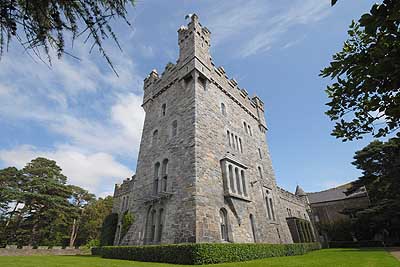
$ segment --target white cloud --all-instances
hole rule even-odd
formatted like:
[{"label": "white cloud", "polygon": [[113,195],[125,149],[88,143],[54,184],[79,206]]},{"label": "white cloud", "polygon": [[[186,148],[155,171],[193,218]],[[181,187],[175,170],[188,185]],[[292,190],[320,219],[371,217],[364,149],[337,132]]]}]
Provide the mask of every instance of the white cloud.
[{"label": "white cloud", "polygon": [[235,1],[231,1],[228,3],[220,4],[220,2],[213,7],[213,11],[206,18],[206,23],[213,33],[213,44],[217,45],[221,43],[233,42],[237,48],[236,54],[242,57],[246,57],[265,52],[271,49],[275,45],[279,45],[280,41],[289,30],[297,25],[307,25],[319,21],[327,16],[330,11],[329,1],[301,0],[288,1],[274,2],[274,6],[268,1],[248,1],[244,6],[241,2]]},{"label": "white cloud", "polygon": [[[42,139],[37,133],[31,132],[33,143],[0,151],[0,161],[5,165],[16,165],[21,167],[37,156],[43,156],[55,159],[73,184],[81,185],[96,193],[104,194],[106,190],[113,188],[113,184],[133,174],[131,169],[120,163],[119,159],[135,161],[139,146],[144,118],[144,112],[141,107],[142,97],[142,78],[138,73],[132,57],[113,49],[107,49],[119,74],[119,78],[112,72],[100,56],[90,55],[82,43],[75,43],[74,54],[82,59],[78,61],[67,56],[60,60],[54,59],[50,70],[45,64],[35,62],[26,55],[21,55],[12,48],[2,59],[0,66],[0,124],[9,122],[29,128],[34,123],[41,126],[44,132],[50,132],[50,140],[46,142],[49,149],[34,146],[36,140]],[[24,144],[24,140],[18,140],[20,144]]]},{"label": "white cloud", "polygon": [[63,173],[68,177],[68,183],[80,186],[85,188],[92,192],[101,193],[105,196],[103,185],[110,185],[120,182],[122,178],[129,177],[133,174],[132,170],[121,164],[111,155],[103,152],[93,153],[85,153],[78,148],[73,146],[57,146],[54,150],[42,151],[33,146],[27,145],[23,145],[7,150],[0,150],[0,160],[4,162],[7,166],[16,166],[18,169],[24,167],[26,163],[37,157],[45,157],[56,161],[59,166],[63,169]]}]

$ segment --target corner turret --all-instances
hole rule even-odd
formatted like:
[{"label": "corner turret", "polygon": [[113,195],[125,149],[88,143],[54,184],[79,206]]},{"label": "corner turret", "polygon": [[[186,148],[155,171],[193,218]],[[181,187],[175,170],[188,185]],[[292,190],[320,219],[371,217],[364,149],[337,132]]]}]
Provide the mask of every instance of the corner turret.
[{"label": "corner turret", "polygon": [[182,66],[194,58],[196,58],[206,65],[211,67],[210,44],[210,38],[211,32],[205,27],[200,24],[198,16],[195,14],[190,14],[185,17],[191,20],[187,26],[181,26],[178,31],[179,58],[179,62]]},{"label": "corner turret", "polygon": [[296,187],[295,195],[301,197],[307,196],[307,195],[303,189],[298,185]]}]

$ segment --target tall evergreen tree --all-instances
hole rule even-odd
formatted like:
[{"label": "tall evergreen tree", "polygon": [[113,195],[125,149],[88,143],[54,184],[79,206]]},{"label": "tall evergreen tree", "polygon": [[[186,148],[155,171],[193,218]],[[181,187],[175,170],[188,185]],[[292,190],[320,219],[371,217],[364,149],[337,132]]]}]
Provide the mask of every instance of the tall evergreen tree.
[{"label": "tall evergreen tree", "polygon": [[374,141],[364,148],[356,153],[353,164],[362,171],[362,175],[353,185],[349,192],[351,192],[365,185],[372,205],[367,209],[358,212],[359,221],[358,225],[368,225],[368,231],[359,231],[364,233],[370,232],[369,238],[373,238],[372,234],[381,233],[389,234],[393,237],[397,236],[400,241],[400,150],[400,136],[388,140],[387,142],[378,141]]}]

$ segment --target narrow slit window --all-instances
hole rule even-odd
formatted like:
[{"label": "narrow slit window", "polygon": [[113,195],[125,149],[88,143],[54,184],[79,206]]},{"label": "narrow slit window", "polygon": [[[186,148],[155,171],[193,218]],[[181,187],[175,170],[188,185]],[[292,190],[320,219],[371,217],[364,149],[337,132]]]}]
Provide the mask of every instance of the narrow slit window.
[{"label": "narrow slit window", "polygon": [[230,187],[232,192],[236,192],[235,185],[235,183],[234,178],[232,165],[229,165],[228,170],[229,168],[229,179]]},{"label": "narrow slit window", "polygon": [[256,229],[255,227],[255,223],[253,214],[250,214],[250,221],[251,227],[253,238],[254,243],[256,243],[256,234],[255,229]]},{"label": "narrow slit window", "polygon": [[158,130],[155,130],[153,133],[152,140],[152,144],[153,146],[157,144],[158,140]]},{"label": "narrow slit window", "polygon": [[262,169],[259,165],[258,167],[259,177],[262,179],[263,178]]},{"label": "narrow slit window", "polygon": [[239,147],[238,138],[235,134],[235,145],[237,150],[239,150]]},{"label": "narrow slit window", "polygon": [[269,199],[268,197],[265,198],[266,202],[267,211],[268,219],[270,220],[272,219],[271,212],[270,208]]},{"label": "narrow slit window", "polygon": [[159,216],[158,221],[159,225],[158,226],[158,230],[157,241],[160,242],[162,237],[163,219],[163,215],[164,211],[165,210],[161,209],[159,211]]},{"label": "narrow slit window", "polygon": [[172,124],[172,137],[175,137],[177,134],[178,123],[177,120],[174,120]]},{"label": "narrow slit window", "polygon": [[222,115],[226,116],[226,108],[224,103],[221,103],[221,111]]},{"label": "narrow slit window", "polygon": [[222,241],[228,242],[229,241],[228,232],[228,228],[227,221],[228,223],[227,216],[227,212],[223,207],[220,211],[220,223],[221,237]]},{"label": "narrow slit window", "polygon": [[161,110],[162,117],[163,116],[167,115],[166,114],[166,104],[163,104]]},{"label": "narrow slit window", "polygon": [[246,178],[243,170],[241,170],[241,174],[242,188],[244,196],[248,197],[247,196],[247,189]]},{"label": "narrow slit window", "polygon": [[242,190],[241,186],[242,186],[240,177],[238,168],[235,168],[236,185],[237,187],[237,192],[240,196],[242,194]]},{"label": "narrow slit window", "polygon": [[272,198],[269,199],[270,205],[270,207],[272,215],[272,219],[275,220],[276,220],[275,215],[273,203]]}]

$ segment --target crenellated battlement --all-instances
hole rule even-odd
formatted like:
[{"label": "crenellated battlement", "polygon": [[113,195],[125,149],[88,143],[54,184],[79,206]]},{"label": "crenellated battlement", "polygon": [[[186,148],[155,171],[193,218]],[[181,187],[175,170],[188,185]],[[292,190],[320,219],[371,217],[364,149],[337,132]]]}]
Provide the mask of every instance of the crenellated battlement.
[{"label": "crenellated battlement", "polygon": [[181,26],[178,30],[178,41],[180,50],[180,54],[176,64],[168,63],[160,76],[155,69],[144,79],[144,104],[153,99],[159,96],[170,87],[174,83],[183,79],[192,73],[193,69],[198,72],[207,79],[209,83],[213,84],[227,95],[236,103],[255,119],[259,123],[259,127],[265,130],[267,129],[265,121],[264,108],[264,102],[256,95],[250,97],[248,91],[244,88],[240,88],[237,81],[233,78],[229,78],[225,70],[222,66],[216,67],[212,60],[209,52],[211,32],[200,24],[197,14],[191,14],[186,17],[191,19],[187,26]]},{"label": "crenellated battlement", "polygon": [[134,183],[135,183],[136,177],[137,176],[133,175],[132,178],[125,178],[121,184],[115,184],[114,195],[114,197],[119,197],[119,196],[127,194],[132,191]]},{"label": "crenellated battlement", "polygon": [[277,187],[280,197],[288,201],[301,204],[306,204],[306,201],[304,197],[297,196],[294,194],[282,188],[278,187]]}]

